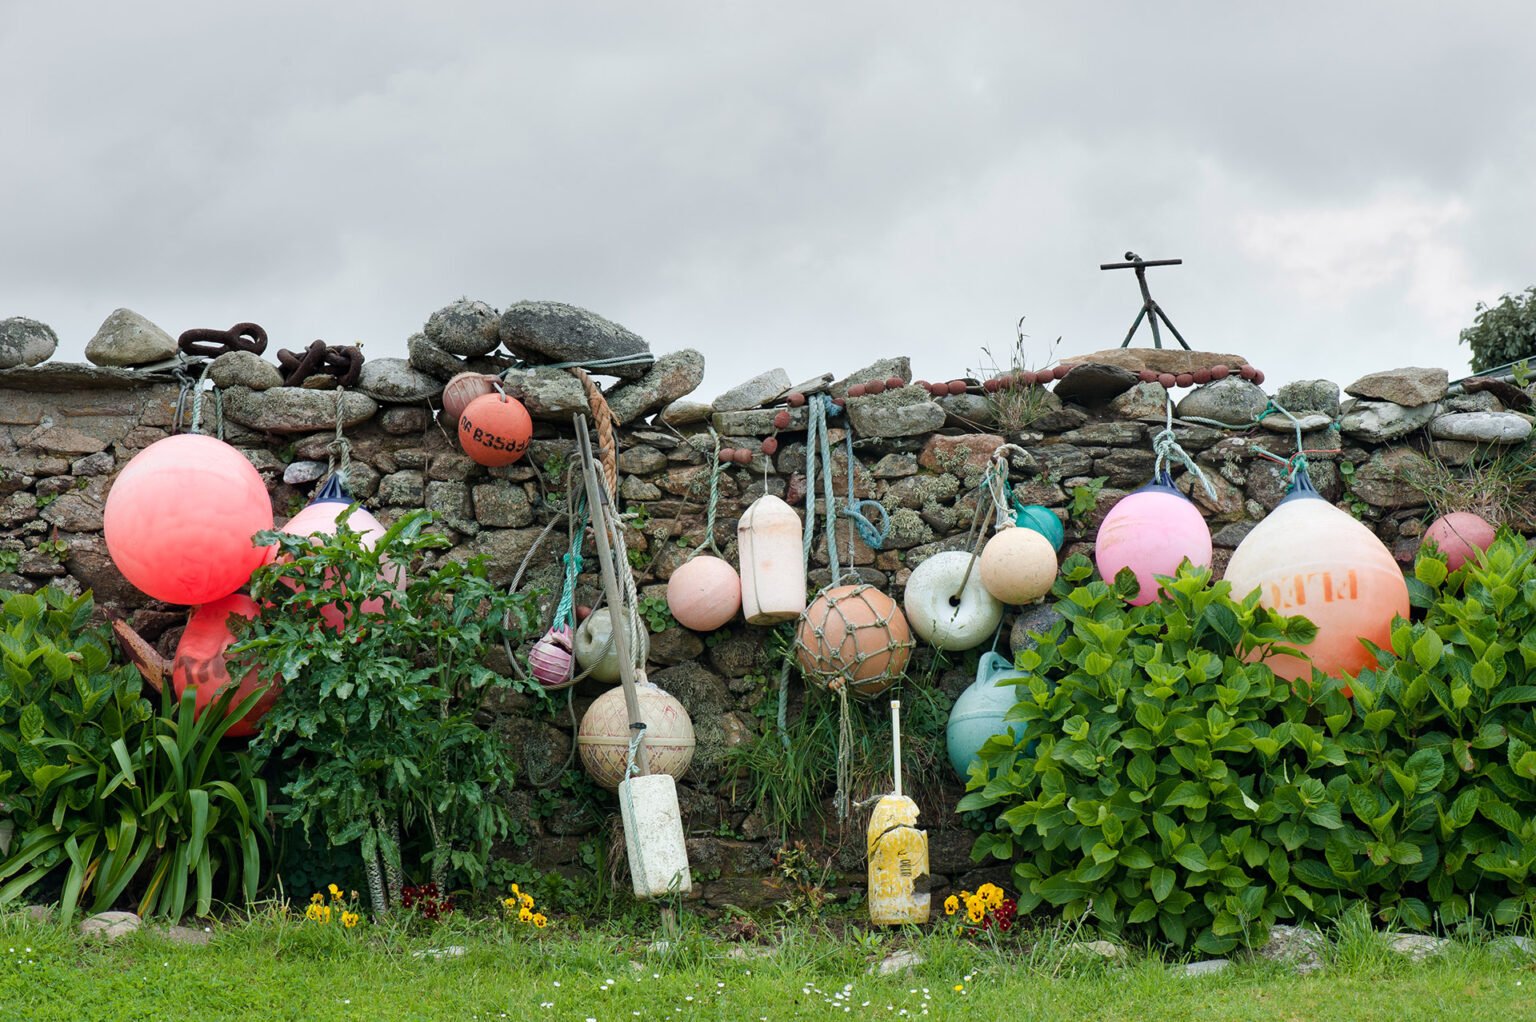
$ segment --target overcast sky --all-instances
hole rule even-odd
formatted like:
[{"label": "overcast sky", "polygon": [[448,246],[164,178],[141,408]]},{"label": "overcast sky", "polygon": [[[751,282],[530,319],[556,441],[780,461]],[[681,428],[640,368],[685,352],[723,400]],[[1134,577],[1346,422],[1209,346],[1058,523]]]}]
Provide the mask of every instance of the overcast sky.
[{"label": "overcast sky", "polygon": [[1276,383],[1321,375],[1345,383],[1370,370],[1415,363],[1466,373],[1468,350],[1456,343],[1476,304],[1536,282],[1536,5],[1524,2],[1073,3],[341,3],[91,3],[0,0],[0,313],[48,321],[73,359],[112,308],[130,306],[171,331],[257,320],[281,347],[362,341],[369,356],[396,355],[433,310],[464,294],[501,308],[519,299],[554,299],[589,307],[641,333],[657,353],[696,346],[708,359],[707,395],[778,364],[794,378],[851,370],[880,355],[911,354],[916,375],[939,380],[1005,357],[1023,314],[1032,365],[1060,335],[1062,355],[1118,345],[1140,302],[1131,275],[1096,269],[1128,249],[1186,265],[1151,272],[1152,290],[1194,348],[1245,354]]}]

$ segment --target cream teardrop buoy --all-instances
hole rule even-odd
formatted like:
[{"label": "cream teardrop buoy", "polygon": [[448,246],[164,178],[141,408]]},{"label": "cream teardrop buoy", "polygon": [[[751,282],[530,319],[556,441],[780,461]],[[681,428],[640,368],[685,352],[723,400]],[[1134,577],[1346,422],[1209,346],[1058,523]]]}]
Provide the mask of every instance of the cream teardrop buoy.
[{"label": "cream teardrop buoy", "polygon": [[[591,613],[578,627],[574,643],[574,650],[578,664],[595,680],[610,683],[620,680],[618,645],[613,639],[613,616],[609,607],[605,607]],[[642,657],[648,653],[648,637],[643,628],[633,641],[640,643]]]},{"label": "cream teardrop buoy", "polygon": [[676,569],[668,581],[666,595],[668,607],[674,618],[685,627],[695,631],[712,632],[732,620],[742,605],[741,580],[735,569],[726,561],[718,557],[703,555],[694,558]]},{"label": "cream teardrop buoy", "polygon": [[1016,605],[1032,603],[1050,592],[1058,571],[1056,551],[1047,538],[1034,530],[1012,525],[1006,525],[989,539],[981,555],[977,569],[988,592],[1002,603]]},{"label": "cream teardrop buoy", "polygon": [[1330,678],[1375,666],[1374,658],[1361,639],[1389,648],[1393,618],[1409,614],[1409,595],[1403,573],[1387,548],[1366,526],[1320,497],[1303,467],[1297,474],[1287,496],[1237,547],[1224,574],[1237,600],[1258,589],[1261,605],[1288,615],[1305,616],[1317,626],[1316,639],[1300,649],[1311,657],[1311,663],[1287,654],[1272,655],[1265,661],[1279,677],[1292,681],[1310,677],[1313,666]]},{"label": "cream teardrop buoy", "polygon": [[1137,607],[1154,602],[1162,593],[1157,576],[1172,577],[1186,558],[1197,567],[1212,566],[1212,541],[1209,528],[1196,505],[1174,486],[1168,473],[1162,472],[1150,483],[1122,498],[1110,511],[1099,528],[1095,543],[1095,562],[1101,577],[1111,585],[1119,571],[1130,567],[1140,585],[1138,594],[1126,601]]},{"label": "cream teardrop buoy", "polygon": [[738,535],[742,609],[748,624],[767,625],[798,618],[806,608],[806,576],[803,558],[803,535],[800,517],[786,502],[771,494],[766,494],[750,504],[738,523]]},{"label": "cream teardrop buoy", "polygon": [[914,569],[905,587],[903,603],[910,628],[931,645],[944,650],[967,650],[983,644],[992,636],[1001,621],[1004,606],[983,585],[979,571],[971,569],[971,554],[961,551],[948,551],[932,555]]}]

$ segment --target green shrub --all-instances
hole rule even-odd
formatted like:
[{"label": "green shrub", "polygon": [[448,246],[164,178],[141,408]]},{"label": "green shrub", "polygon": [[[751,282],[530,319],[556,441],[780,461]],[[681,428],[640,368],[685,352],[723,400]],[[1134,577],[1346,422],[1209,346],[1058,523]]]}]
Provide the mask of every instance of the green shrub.
[{"label": "green shrub", "polygon": [[1347,753],[1342,773],[1330,781],[1348,824],[1330,835],[1323,864],[1297,865],[1306,886],[1331,892],[1322,907],[1336,909],[1363,893],[1380,916],[1410,927],[1450,926],[1487,914],[1507,926],[1536,908],[1536,604],[1536,558],[1519,536],[1504,532],[1482,561],[1449,573],[1439,556],[1420,555],[1412,586],[1423,621],[1396,623],[1388,650],[1378,650],[1379,667],[1350,680],[1354,702],[1332,696],[1323,703],[1326,722]]},{"label": "green shrub", "polygon": [[141,680],[133,668],[115,665],[104,630],[87,627],[94,607],[89,593],[75,599],[50,586],[37,595],[8,594],[0,611],[0,649],[5,670],[0,682],[0,790],[17,828],[10,857],[0,865],[0,905],[12,901],[62,871],[61,913],[67,922],[79,905],[102,911],[131,895],[140,913],[180,918],[190,905],[200,917],[211,911],[216,880],[224,901],[253,900],[271,851],[265,786],[247,752],[220,748],[220,739],[261,697],[255,692],[231,707],[232,687],[198,717],[192,689],[179,702],[169,687],[159,695],[159,714],[141,694]]},{"label": "green shrub", "polygon": [[1469,345],[1472,352],[1471,366],[1474,372],[1481,372],[1536,356],[1536,285],[1522,292],[1506,294],[1493,306],[1478,302],[1473,325],[1462,330],[1458,342]]},{"label": "green shrub", "polygon": [[[505,640],[516,642],[536,627],[535,593],[510,594],[489,580],[483,560],[424,562],[426,552],[448,545],[447,537],[422,531],[432,515],[422,510],[406,514],[371,546],[343,523],[331,537],[296,537],[280,532],[260,533],[259,542],[278,546],[279,558],[253,575],[252,596],[263,607],[230,654],[284,687],[254,747],[278,758],[288,774],[284,820],[323,835],[331,847],[358,843],[365,865],[382,860],[391,875],[402,871],[402,843],[422,847],[434,881],[445,888],[449,870],[476,886],[483,881],[492,843],[512,830],[500,793],[512,785],[516,762],[503,741],[476,718],[489,691],[524,684],[493,672],[484,661]],[[333,628],[320,617],[326,603],[344,593],[345,627]],[[383,910],[384,891],[374,889],[375,909]]]}]

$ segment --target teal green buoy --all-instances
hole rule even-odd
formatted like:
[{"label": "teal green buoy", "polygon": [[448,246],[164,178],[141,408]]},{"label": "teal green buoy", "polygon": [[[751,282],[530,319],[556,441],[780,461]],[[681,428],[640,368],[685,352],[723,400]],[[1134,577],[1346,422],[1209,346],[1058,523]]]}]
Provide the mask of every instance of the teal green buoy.
[{"label": "teal green buoy", "polygon": [[1045,537],[1056,551],[1060,551],[1064,541],[1064,528],[1062,522],[1052,510],[1040,505],[1026,505],[1016,507],[1014,518],[1016,525],[1029,529]]}]

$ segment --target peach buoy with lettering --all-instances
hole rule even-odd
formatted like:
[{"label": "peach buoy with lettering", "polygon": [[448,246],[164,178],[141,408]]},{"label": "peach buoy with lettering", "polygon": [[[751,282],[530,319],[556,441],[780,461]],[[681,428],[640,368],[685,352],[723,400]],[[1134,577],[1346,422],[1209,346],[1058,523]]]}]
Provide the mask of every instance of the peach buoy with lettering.
[{"label": "peach buoy with lettering", "polygon": [[862,699],[873,699],[891,686],[904,673],[914,645],[908,622],[896,602],[878,588],[865,584],[835,586],[822,591],[801,618],[794,653],[805,676],[814,683],[834,691],[846,686],[848,693]]},{"label": "peach buoy with lettering", "polygon": [[1265,660],[1279,677],[1292,681],[1310,677],[1313,666],[1332,678],[1374,666],[1374,658],[1361,639],[1389,648],[1393,619],[1409,615],[1409,595],[1403,574],[1390,552],[1366,526],[1320,497],[1303,467],[1298,471],[1287,496],[1237,547],[1224,574],[1238,600],[1259,589],[1261,605],[1285,614],[1304,616],[1317,625],[1316,639],[1300,649],[1311,657],[1311,664],[1288,654],[1276,654]]},{"label": "peach buoy with lettering", "polygon": [[699,555],[688,561],[674,571],[667,584],[666,599],[669,611],[680,624],[695,631],[711,632],[721,627],[735,617],[742,603],[741,579],[735,569],[724,559],[709,555]]},{"label": "peach buoy with lettering", "polygon": [[467,455],[479,464],[490,467],[509,465],[520,459],[526,451],[532,434],[531,417],[521,402],[502,393],[491,393],[475,398],[467,404],[459,418],[458,432],[461,446]]},{"label": "peach buoy with lettering", "polygon": [[769,625],[799,617],[806,608],[806,579],[801,518],[786,502],[771,494],[765,494],[749,506],[738,523],[738,542],[743,613],[748,624]]},{"label": "peach buoy with lettering", "polygon": [[981,555],[978,568],[983,584],[989,593],[1003,603],[1013,605],[1030,604],[1050,592],[1058,571],[1056,550],[1044,535],[1028,528],[1005,523],[988,541]]},{"label": "peach buoy with lettering", "polygon": [[1137,595],[1127,601],[1138,607],[1154,602],[1162,593],[1157,576],[1174,576],[1185,558],[1198,567],[1212,566],[1212,541],[1209,528],[1198,508],[1174,486],[1168,473],[1162,472],[1150,483],[1122,498],[1107,515],[1098,531],[1095,546],[1095,560],[1100,576],[1111,585],[1119,571],[1130,568],[1141,586]]},{"label": "peach buoy with lettering", "polygon": [[1428,527],[1420,544],[1425,548],[1432,546],[1445,555],[1448,569],[1455,572],[1469,560],[1473,560],[1478,552],[1486,551],[1492,544],[1496,536],[1496,529],[1480,516],[1466,512],[1453,512],[1439,518]]},{"label": "peach buoy with lettering", "polygon": [[122,576],[148,596],[170,603],[193,605],[216,601],[242,588],[271,551],[253,545],[253,534],[273,527],[273,509],[265,484],[249,460],[232,446],[210,436],[181,434],[156,441],[133,457],[115,479],[105,501],[103,531],[108,552]]},{"label": "peach buoy with lettering", "polygon": [[[259,612],[259,606],[247,595],[236,593],[197,607],[178,641],[172,667],[172,685],[179,699],[189,687],[195,689],[195,706],[198,716],[232,681],[225,655],[234,638],[228,622],[233,615],[253,620]],[[278,689],[275,682],[256,702],[245,716],[231,725],[225,734],[230,737],[250,737],[259,729],[260,720],[276,701]],[[239,682],[237,691],[229,704],[230,710],[262,686],[254,666]]]}]

